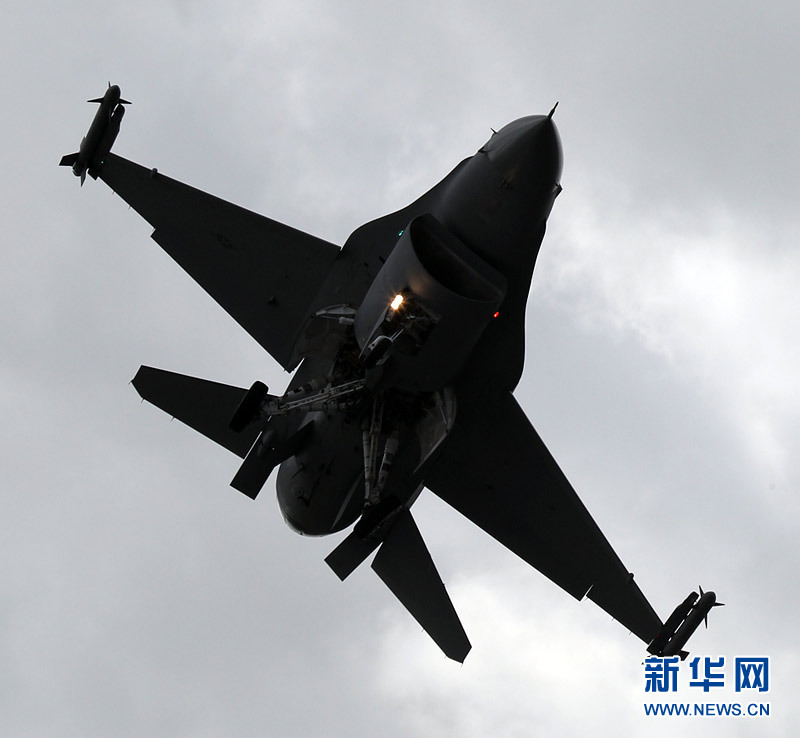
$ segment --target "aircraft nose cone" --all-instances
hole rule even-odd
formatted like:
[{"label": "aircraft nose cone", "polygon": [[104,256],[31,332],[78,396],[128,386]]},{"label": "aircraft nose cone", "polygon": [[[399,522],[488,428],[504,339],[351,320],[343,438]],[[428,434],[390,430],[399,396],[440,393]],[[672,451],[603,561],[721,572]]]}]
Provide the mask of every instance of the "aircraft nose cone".
[{"label": "aircraft nose cone", "polygon": [[516,180],[524,170],[527,177],[539,184],[552,186],[559,183],[562,169],[562,152],[559,134],[551,116],[538,115],[521,118],[509,124],[493,135],[483,148],[492,163],[505,174],[513,175]]}]

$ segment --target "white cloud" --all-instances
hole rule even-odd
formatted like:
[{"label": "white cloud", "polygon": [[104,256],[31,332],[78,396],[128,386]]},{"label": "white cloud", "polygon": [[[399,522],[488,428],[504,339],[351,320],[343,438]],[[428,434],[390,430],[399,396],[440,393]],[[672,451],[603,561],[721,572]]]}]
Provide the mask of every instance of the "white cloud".
[{"label": "white cloud", "polygon": [[[684,223],[676,212],[639,214],[620,199],[594,192],[570,192],[561,199],[550,233],[549,278],[536,283],[550,301],[568,308],[584,325],[622,337],[632,335],[650,350],[664,356],[681,376],[693,383],[714,400],[720,412],[741,434],[743,446],[757,459],[763,471],[784,480],[792,469],[796,438],[792,433],[800,416],[800,400],[796,373],[800,360],[800,343],[797,339],[797,317],[800,313],[800,294],[796,287],[796,276],[800,271],[800,253],[790,250],[776,250],[767,228],[753,228],[746,218],[717,209]],[[592,196],[602,205],[592,205]]]}]

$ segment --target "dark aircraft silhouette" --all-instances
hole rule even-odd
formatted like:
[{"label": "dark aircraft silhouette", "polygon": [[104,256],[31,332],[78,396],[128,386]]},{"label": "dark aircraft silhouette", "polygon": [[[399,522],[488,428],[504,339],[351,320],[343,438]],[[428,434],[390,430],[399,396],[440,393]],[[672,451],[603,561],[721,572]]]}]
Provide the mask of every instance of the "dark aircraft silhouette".
[{"label": "dark aircraft silhouette", "polygon": [[411,205],[359,227],[340,247],[224,201],[110,153],[124,110],[118,86],[110,86],[79,152],[61,159],[80,177],[100,178],[153,226],[152,236],[286,371],[296,370],[285,393],[273,396],[261,381],[245,389],[142,366],[132,382],[142,397],[244,459],[230,485],[254,499],[276,466],[278,503],[288,525],[301,534],[324,535],[354,527],[325,560],[342,580],[377,549],[371,566],[449,658],[463,662],[471,646],[409,509],[425,486],[577,599],[588,597],[661,655],[677,653],[711,607],[713,592],[688,598],[664,625],[590,515],[512,395],[523,370],[525,310],[533,269],[553,203],[561,190],[562,154],[553,114],[524,117],[496,131],[482,147]]},{"label": "dark aircraft silhouette", "polygon": [[105,157],[109,152],[118,134],[125,111],[124,105],[131,103],[121,98],[119,86],[109,84],[108,88],[103,97],[89,100],[90,103],[99,103],[99,107],[89,130],[80,145],[79,152],[62,157],[60,165],[65,166],[72,166],[74,175],[81,177],[81,186],[84,183],[87,171],[95,179]]}]

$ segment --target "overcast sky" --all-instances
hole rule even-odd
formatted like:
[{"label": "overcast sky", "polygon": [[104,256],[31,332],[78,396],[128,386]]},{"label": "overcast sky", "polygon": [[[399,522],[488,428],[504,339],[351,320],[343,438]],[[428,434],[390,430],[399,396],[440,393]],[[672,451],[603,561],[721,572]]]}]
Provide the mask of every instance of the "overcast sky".
[{"label": "overcast sky", "polygon": [[[73,2],[5,4],[2,14],[3,251],[0,373],[3,494],[0,583],[0,733],[7,736],[445,736],[793,735],[800,656],[797,643],[800,396],[798,204],[800,197],[798,10],[791,3],[626,2],[409,2],[393,6],[363,2]],[[140,401],[128,382],[143,363],[247,387],[257,378],[280,390],[289,377],[148,238],[151,228],[100,182],[79,183],[57,160],[75,149],[109,80],[131,101],[115,152],[340,245],[359,224],[406,205],[479,148],[493,128],[560,103],[556,116],[564,147],[563,193],[555,205],[535,273],[529,307],[526,369],[516,395],[591,512],[662,617],[699,584],[727,602],[690,644],[696,654],[772,656],[772,717],[765,720],[644,718],[643,645],[590,602],[578,603],[427,492],[414,514],[474,646],[463,667],[446,659],[366,565],[342,584],[322,561],[339,540],[299,538],[282,523],[271,482],[255,503],[229,488],[237,458]]]}]

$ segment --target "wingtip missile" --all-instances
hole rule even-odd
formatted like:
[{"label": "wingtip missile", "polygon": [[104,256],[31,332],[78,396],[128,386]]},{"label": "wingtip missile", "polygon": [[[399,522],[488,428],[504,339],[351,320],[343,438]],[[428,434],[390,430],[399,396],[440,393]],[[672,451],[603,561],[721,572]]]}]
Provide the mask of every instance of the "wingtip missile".
[{"label": "wingtip missile", "polygon": [[648,647],[648,652],[657,656],[670,656],[679,655],[682,660],[689,654],[681,649],[703,621],[707,625],[707,616],[712,607],[725,605],[716,601],[716,594],[712,591],[704,592],[700,586],[700,594],[692,591],[683,602],[677,606]]},{"label": "wingtip missile", "polygon": [[81,143],[79,151],[75,154],[70,154],[61,158],[60,166],[71,166],[75,175],[81,178],[81,185],[84,181],[87,173],[95,179],[104,160],[108,154],[119,132],[120,126],[125,110],[123,106],[131,102],[122,99],[119,86],[110,84],[103,97],[89,100],[90,103],[98,103],[99,107],[87,133]]},{"label": "wingtip missile", "polygon": [[119,85],[112,85],[109,81],[107,90],[102,97],[91,99],[86,102],[92,103],[102,103],[107,99],[114,99],[114,103],[127,104],[132,104],[131,102],[121,98],[121,93]]},{"label": "wingtip missile", "polygon": [[[706,630],[708,627],[708,612],[714,607],[725,606],[725,603],[718,602],[714,596],[714,600],[710,607],[707,609],[703,619]],[[699,588],[701,599],[706,595],[700,585]],[[715,595],[711,591],[709,594]]]}]

